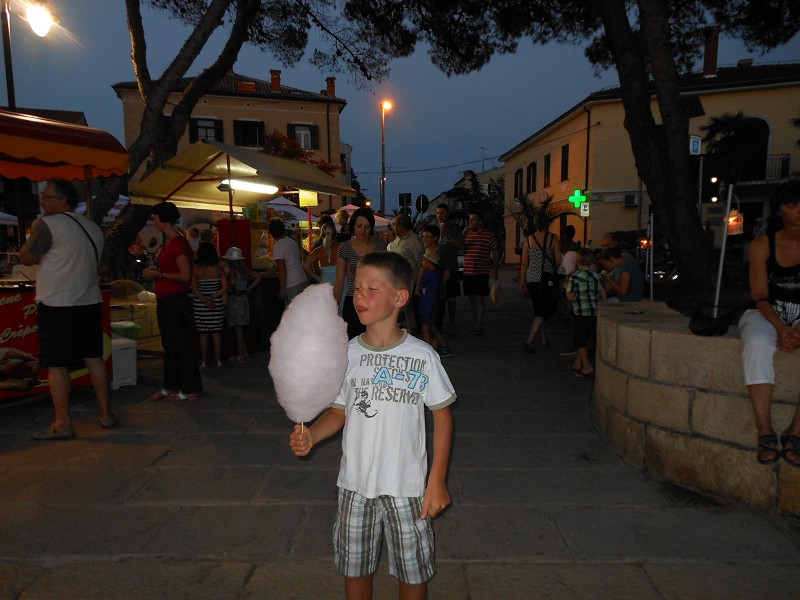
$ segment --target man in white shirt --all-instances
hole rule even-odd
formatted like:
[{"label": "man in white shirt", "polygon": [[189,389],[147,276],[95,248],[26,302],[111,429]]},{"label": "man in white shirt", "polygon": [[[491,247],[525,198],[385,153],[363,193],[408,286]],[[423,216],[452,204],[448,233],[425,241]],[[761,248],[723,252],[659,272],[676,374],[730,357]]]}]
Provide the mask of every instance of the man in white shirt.
[{"label": "man in white shirt", "polygon": [[48,368],[50,389],[55,411],[55,421],[32,437],[38,440],[70,439],[76,436],[70,420],[69,401],[71,386],[69,366],[81,358],[88,369],[98,402],[101,427],[113,427],[116,422],[109,406],[108,375],[103,356],[102,301],[97,276],[103,261],[103,234],[99,227],[87,218],[73,213],[80,196],[70,183],[61,179],[50,179],[41,195],[40,204],[43,216],[34,223],[32,234],[20,252],[20,261],[26,265],[39,264],[36,285],[36,297],[41,366]]}]

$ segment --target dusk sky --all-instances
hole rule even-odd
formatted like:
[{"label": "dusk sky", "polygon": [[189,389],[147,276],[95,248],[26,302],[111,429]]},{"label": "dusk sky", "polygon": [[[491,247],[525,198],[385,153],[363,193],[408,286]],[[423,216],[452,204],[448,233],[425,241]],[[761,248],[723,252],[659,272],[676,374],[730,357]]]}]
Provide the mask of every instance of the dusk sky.
[{"label": "dusk sky", "polygon": [[[335,74],[337,95],[348,102],[341,116],[342,141],[353,145],[353,167],[367,196],[378,201],[381,161],[379,100],[388,97],[396,107],[386,117],[387,212],[396,207],[398,193],[425,194],[431,198],[454,185],[465,169],[483,170],[500,164],[494,160],[592,92],[619,84],[615,70],[596,77],[580,46],[549,45],[544,47],[523,42],[515,55],[497,56],[477,74],[448,78],[435,68],[423,48],[410,58],[392,62],[390,78],[369,91],[355,87],[346,73]],[[12,15],[12,49],[17,106],[79,111],[85,113],[89,125],[108,131],[123,142],[122,106],[110,86],[119,81],[134,81],[124,3],[120,0],[49,0],[49,6],[61,17],[61,28],[44,39],[36,37],[19,17]],[[324,88],[327,75],[304,61],[287,69],[269,55],[245,45],[233,70],[239,74],[269,80],[269,69],[282,69],[282,84],[316,93]],[[162,13],[143,7],[151,75],[157,78],[183,42],[189,30]],[[790,43],[764,56],[753,56],[756,62],[800,62],[800,36],[796,36]],[[749,55],[741,43],[723,38],[720,43],[719,66],[730,66]],[[214,54],[206,50],[188,74],[195,75],[211,63]],[[5,75],[3,71],[0,104],[5,104]],[[220,48],[220,38],[213,38],[213,50]]]}]

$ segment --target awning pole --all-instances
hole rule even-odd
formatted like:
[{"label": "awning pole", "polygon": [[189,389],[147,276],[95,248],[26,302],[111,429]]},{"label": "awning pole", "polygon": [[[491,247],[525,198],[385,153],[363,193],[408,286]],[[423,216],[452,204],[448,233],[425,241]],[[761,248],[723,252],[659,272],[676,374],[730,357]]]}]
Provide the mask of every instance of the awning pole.
[{"label": "awning pole", "polygon": [[226,153],[226,159],[227,173],[229,185],[228,184],[229,207],[229,213],[231,224],[233,245],[238,247],[237,240],[237,229],[234,222],[233,201],[233,190],[230,184],[231,180],[231,176],[230,155]]}]

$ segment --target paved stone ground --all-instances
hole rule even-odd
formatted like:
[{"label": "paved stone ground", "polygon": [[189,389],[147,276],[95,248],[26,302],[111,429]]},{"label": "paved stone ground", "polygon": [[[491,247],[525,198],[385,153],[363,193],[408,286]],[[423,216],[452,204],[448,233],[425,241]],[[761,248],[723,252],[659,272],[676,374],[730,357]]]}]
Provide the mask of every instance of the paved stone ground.
[{"label": "paved stone ground", "polygon": [[[78,390],[72,403],[78,440],[36,443],[29,436],[53,417],[48,399],[0,408],[0,599],[323,599],[343,597],[341,580],[332,569],[330,532],[335,510],[335,483],[340,451],[338,440],[319,447],[310,459],[298,460],[288,451],[289,422],[276,401],[263,352],[248,363],[206,371],[206,392],[199,400],[180,404],[142,401],[159,383],[160,360],[140,355],[138,386],[113,392],[112,401],[122,426],[110,433],[99,428],[91,397]],[[453,506],[435,521],[439,573],[429,586],[431,599],[496,600],[500,598],[685,599],[796,597],[800,570],[800,521],[756,511],[655,480],[625,465],[594,431],[591,412],[592,382],[574,379],[558,354],[568,346],[569,332],[561,325],[552,326],[552,345],[529,355],[520,351],[530,319],[527,301],[518,297],[507,270],[500,305],[489,309],[483,338],[470,335],[467,299],[460,299],[460,335],[450,342],[455,356],[444,361],[460,397],[454,408],[456,428],[449,480]],[[383,562],[376,580],[375,598],[396,598],[396,586]]]}]

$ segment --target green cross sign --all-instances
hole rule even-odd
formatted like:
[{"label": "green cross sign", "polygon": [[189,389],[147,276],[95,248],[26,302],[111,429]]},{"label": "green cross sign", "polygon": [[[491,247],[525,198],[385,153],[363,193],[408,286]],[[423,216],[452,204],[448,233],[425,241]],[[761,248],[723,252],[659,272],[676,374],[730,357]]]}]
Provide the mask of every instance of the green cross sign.
[{"label": "green cross sign", "polygon": [[573,196],[569,196],[568,200],[572,203],[576,209],[580,207],[581,204],[587,200],[586,196],[582,194],[580,190],[576,189]]}]

